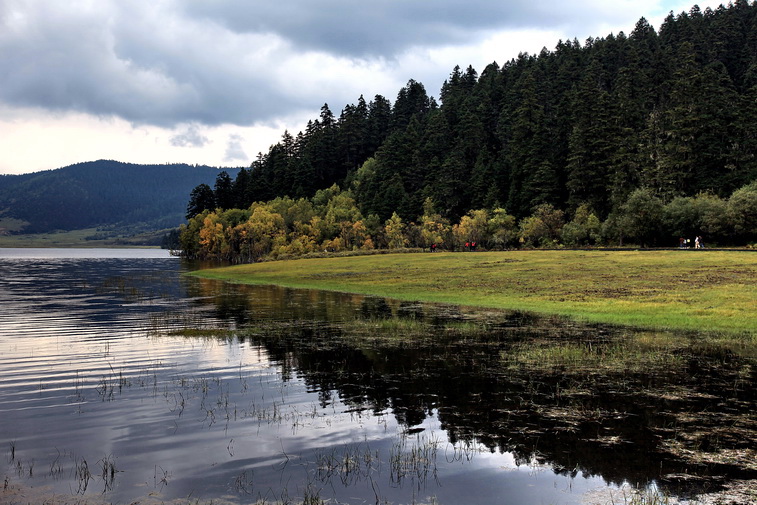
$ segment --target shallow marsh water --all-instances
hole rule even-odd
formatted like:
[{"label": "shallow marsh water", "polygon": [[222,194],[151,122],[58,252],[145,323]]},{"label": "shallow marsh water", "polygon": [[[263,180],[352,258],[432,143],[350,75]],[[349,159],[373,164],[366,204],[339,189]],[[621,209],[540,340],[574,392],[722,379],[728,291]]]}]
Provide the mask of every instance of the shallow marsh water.
[{"label": "shallow marsh water", "polygon": [[[632,489],[651,490],[673,497],[716,490],[738,481],[749,490],[757,482],[754,355],[698,343],[697,336],[662,336],[578,325],[556,318],[542,319],[519,313],[484,312],[324,292],[230,285],[180,276],[192,267],[158,250],[0,251],[0,463],[5,483],[0,503],[27,503],[49,495],[95,503],[169,502],[186,503],[333,503],[548,504],[623,503]],[[668,342],[644,354],[626,342]]]}]

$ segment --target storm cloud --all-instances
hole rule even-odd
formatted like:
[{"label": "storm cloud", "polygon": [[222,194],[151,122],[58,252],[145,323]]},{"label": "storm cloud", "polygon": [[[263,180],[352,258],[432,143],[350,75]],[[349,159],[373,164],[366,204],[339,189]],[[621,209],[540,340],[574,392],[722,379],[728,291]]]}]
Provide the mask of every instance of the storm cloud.
[{"label": "storm cloud", "polygon": [[[571,3],[471,0],[406,1],[304,0],[249,2],[238,0],[160,0],[149,2],[37,0],[33,2],[8,0],[0,2],[2,30],[0,34],[0,72],[5,76],[0,87],[0,100],[8,104],[58,111],[77,111],[99,116],[114,115],[134,123],[167,126],[185,123],[249,125],[319,107],[325,100],[339,100],[337,90],[353,90],[352,101],[361,93],[359,84],[378,66],[392,66],[402,55],[419,48],[429,49],[473,43],[490,33],[503,29],[587,23],[587,11],[606,21],[637,2],[588,1]],[[416,75],[404,75],[404,80],[423,78]]]},{"label": "storm cloud", "polygon": [[284,2],[261,2],[250,8],[241,8],[238,0],[221,0],[210,2],[202,0],[190,0],[182,4],[188,16],[197,19],[201,17],[219,24],[236,33],[275,34],[291,42],[294,46],[354,58],[392,58],[414,47],[432,47],[467,44],[489,33],[502,30],[561,26],[567,28],[583,26],[597,19],[610,23],[623,19],[630,7],[640,8],[645,2],[613,1],[558,2],[553,0],[512,1],[470,0],[402,1],[398,0],[379,0],[368,2],[352,0],[291,0]]},{"label": "storm cloud", "polygon": [[[119,2],[3,2],[0,71],[6,76],[0,89],[0,100],[11,104],[57,111],[75,111],[98,115],[114,115],[135,123],[166,126],[191,121],[207,124],[233,123],[248,124],[280,113],[280,107],[293,108],[301,106],[296,96],[282,94],[273,78],[264,72],[277,48],[268,36],[236,35],[212,25],[202,26],[190,19],[177,17],[167,3]],[[256,54],[256,47],[267,47],[266,55]]]}]

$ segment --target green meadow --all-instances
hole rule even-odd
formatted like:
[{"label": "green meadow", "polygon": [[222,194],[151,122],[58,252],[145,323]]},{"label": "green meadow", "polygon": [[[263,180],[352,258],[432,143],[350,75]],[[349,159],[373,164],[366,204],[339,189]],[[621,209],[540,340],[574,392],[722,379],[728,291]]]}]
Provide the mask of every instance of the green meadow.
[{"label": "green meadow", "polygon": [[567,316],[586,322],[597,322],[651,329],[667,329],[757,335],[757,254],[749,251],[686,250],[568,251],[522,250],[500,252],[391,254],[345,257],[315,258],[247,264],[193,272],[194,275],[237,283],[256,284],[273,284],[290,287],[329,290],[374,295],[398,299],[449,303],[467,306],[519,310]]}]

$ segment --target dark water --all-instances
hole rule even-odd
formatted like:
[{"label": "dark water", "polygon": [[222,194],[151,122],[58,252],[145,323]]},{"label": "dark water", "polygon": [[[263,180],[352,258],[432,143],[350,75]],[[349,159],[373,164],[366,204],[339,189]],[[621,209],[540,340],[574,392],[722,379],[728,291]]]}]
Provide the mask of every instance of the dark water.
[{"label": "dark water", "polygon": [[[612,330],[510,313],[473,314],[460,308],[422,305],[358,296],[270,287],[234,286],[180,276],[191,267],[159,251],[0,251],[0,450],[7,504],[18,498],[11,491],[38,497],[61,495],[97,503],[210,503],[316,503],[564,504],[621,502],[633,488],[674,494],[698,484],[710,489],[731,479],[757,479],[757,472],[733,461],[692,462],[669,448],[687,435],[685,413],[704,412],[740,423],[740,441],[733,430],[703,438],[716,452],[748,450],[754,439],[754,372],[751,362],[733,356],[691,357],[684,375],[675,370],[628,371],[621,378],[556,370],[533,372],[508,360],[523,342],[567,338],[599,342],[620,337]],[[703,429],[700,420],[690,422],[691,431]]]}]

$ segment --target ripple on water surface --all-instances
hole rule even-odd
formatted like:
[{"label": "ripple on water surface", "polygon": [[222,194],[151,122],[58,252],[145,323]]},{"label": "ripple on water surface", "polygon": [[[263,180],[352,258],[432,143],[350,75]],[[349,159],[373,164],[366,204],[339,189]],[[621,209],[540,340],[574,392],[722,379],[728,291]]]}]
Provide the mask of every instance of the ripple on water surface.
[{"label": "ripple on water surface", "polygon": [[[497,337],[477,347],[458,309],[445,308],[443,317],[415,303],[389,307],[391,302],[355,296],[265,287],[234,287],[179,276],[186,265],[164,253],[117,253],[78,251],[65,258],[53,257],[51,251],[0,251],[0,446],[5,453],[10,486],[44,489],[56,494],[83,497],[89,503],[169,502],[181,499],[233,503],[302,501],[314,497],[341,503],[442,503],[579,504],[590,489],[618,489],[623,479],[605,479],[604,474],[625,476],[632,472],[586,459],[584,447],[601,448],[602,431],[609,428],[592,419],[594,446],[577,436],[580,427],[547,419],[560,429],[539,431],[539,413],[531,410],[546,394],[516,371],[494,374],[487,372],[504,352],[499,341],[519,335],[508,320],[493,326]],[[419,350],[396,336],[418,324],[427,324],[429,332],[450,345]],[[598,406],[576,386],[576,391],[560,390],[559,401],[578,396],[597,417],[609,417],[610,407]],[[387,325],[385,319],[401,312],[408,318]],[[354,321],[355,336],[341,323]]]}]

